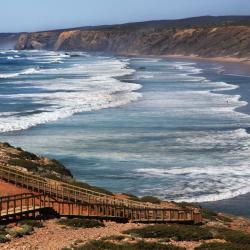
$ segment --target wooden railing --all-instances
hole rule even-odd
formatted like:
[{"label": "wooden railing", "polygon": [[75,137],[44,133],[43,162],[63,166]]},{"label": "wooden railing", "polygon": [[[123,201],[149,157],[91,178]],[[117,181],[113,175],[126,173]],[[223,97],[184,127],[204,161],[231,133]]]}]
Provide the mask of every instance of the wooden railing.
[{"label": "wooden railing", "polygon": [[[199,212],[191,209],[190,210],[184,209],[171,209],[163,206],[149,203],[133,201],[126,199],[118,199],[111,195],[108,195],[72,185],[70,184],[57,181],[21,171],[14,167],[4,166],[0,166],[0,179],[29,190],[38,195],[35,199],[35,203],[39,202],[38,206],[45,198],[43,197],[49,197],[48,202],[41,207],[49,207],[53,209],[61,215],[74,215],[92,217],[115,218],[121,219],[124,218],[128,220],[141,222],[160,221],[188,221],[198,223],[200,223],[202,219]],[[10,201],[19,200],[20,197],[13,198],[13,195]],[[7,202],[5,197],[1,197],[2,201]],[[12,203],[14,207],[18,206],[14,203]],[[21,200],[26,199],[23,196]]]}]

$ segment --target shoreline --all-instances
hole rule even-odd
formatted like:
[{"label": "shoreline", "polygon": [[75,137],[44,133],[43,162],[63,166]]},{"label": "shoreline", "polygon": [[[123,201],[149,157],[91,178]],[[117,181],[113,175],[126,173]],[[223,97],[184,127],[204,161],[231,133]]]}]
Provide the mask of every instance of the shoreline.
[{"label": "shoreline", "polygon": [[237,197],[221,200],[208,202],[204,202],[198,203],[200,206],[216,212],[228,214],[250,218],[250,193],[247,193],[247,194],[236,196]]},{"label": "shoreline", "polygon": [[[162,56],[152,55],[152,57],[157,57],[167,59],[181,59],[191,61],[200,62],[204,62],[204,63],[208,62],[221,63],[224,68],[224,73],[237,74],[246,74],[250,77],[250,58],[221,57],[206,58],[193,55],[186,56],[184,55],[168,55]],[[223,213],[231,214],[237,216],[241,216],[250,218],[250,192],[238,195],[234,197],[220,200],[204,202],[197,202],[201,207],[209,209],[216,212]],[[237,108],[236,111],[239,112],[250,115],[250,110],[248,113],[245,108],[250,105],[250,101],[246,106]],[[249,133],[250,135],[250,131],[246,131]],[[243,98],[241,95],[241,99]],[[241,76],[245,75],[238,75]]]},{"label": "shoreline", "polygon": [[185,60],[195,62],[206,63],[220,63],[224,66],[226,72],[230,73],[239,74],[241,73],[246,74],[250,77],[250,58],[248,57],[243,58],[231,57],[226,57],[228,56],[222,57],[204,57],[193,55],[174,55],[170,54],[164,55],[150,55],[138,54],[134,53],[136,54],[120,54],[120,56],[133,57],[138,57],[143,56],[141,57],[156,58],[162,59],[179,60]]},{"label": "shoreline", "polygon": [[[200,61],[204,61],[217,62],[233,64],[246,65],[250,66],[250,57],[234,57],[230,56],[210,57],[204,57],[196,55],[192,55],[174,54],[167,54],[163,55],[151,54],[147,54],[131,53],[125,54],[127,53],[123,54],[117,54],[117,55],[130,57],[135,56],[154,57],[160,58],[171,59],[183,59]],[[250,72],[250,68],[248,68],[249,73]]]},{"label": "shoreline", "polygon": [[[193,55],[173,55],[169,54],[171,55],[162,56],[166,58],[179,59],[188,59],[192,60],[207,61],[217,62],[228,63],[241,64],[246,65],[250,65],[250,58],[241,58],[225,56],[223,57],[204,57]],[[250,72],[250,69],[249,70]]]},{"label": "shoreline", "polygon": [[[219,58],[222,60],[218,61],[220,59],[218,58],[201,58],[194,56],[190,56],[174,55],[170,56],[172,55],[165,55],[167,56],[157,57],[160,58],[170,58],[174,59],[175,60],[179,58],[182,59],[196,61],[205,62],[209,62],[213,61],[215,62],[219,62],[223,65],[227,65],[225,67],[225,71],[227,71],[231,68],[230,67],[234,68],[236,64],[238,67],[237,71],[240,68],[242,71],[244,67],[248,66],[248,72],[250,72],[249,66],[245,61],[243,62],[236,62],[235,60],[231,61],[230,62],[227,58],[226,62],[223,58]],[[233,198],[231,198],[215,201],[198,203],[208,207],[215,207],[215,209],[222,209],[222,206],[224,206],[223,212],[225,209],[227,209],[227,205],[224,204],[230,203],[231,208],[232,207],[237,206],[237,198],[242,196],[240,195]],[[246,209],[245,210],[243,206],[242,208],[239,208],[244,212]],[[250,210],[248,213],[248,216],[250,216]],[[246,196],[249,195],[250,198],[250,192],[249,194],[244,195]]]}]

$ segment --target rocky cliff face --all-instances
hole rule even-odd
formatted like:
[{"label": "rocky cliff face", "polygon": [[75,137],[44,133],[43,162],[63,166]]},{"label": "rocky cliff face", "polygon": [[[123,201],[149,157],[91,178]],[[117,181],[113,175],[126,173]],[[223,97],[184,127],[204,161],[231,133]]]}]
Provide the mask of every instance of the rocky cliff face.
[{"label": "rocky cliff face", "polygon": [[58,37],[60,33],[58,32],[39,32],[37,33],[24,33],[20,35],[18,41],[16,45],[16,48],[21,50],[24,49],[53,49],[54,47],[54,45],[57,41]]},{"label": "rocky cliff face", "polygon": [[171,54],[192,55],[196,55],[204,57],[226,56],[235,57],[250,57],[250,16],[238,16],[216,17],[207,16],[177,20],[155,21],[118,25],[94,27],[88,27],[65,30],[60,30],[20,34],[16,46],[17,49],[42,49],[72,51],[85,51],[106,52],[120,54],[167,55]]},{"label": "rocky cliff face", "polygon": [[155,28],[139,29],[125,29],[78,30],[59,32],[42,32],[38,33],[22,34],[19,38],[16,49],[46,49],[72,51],[97,51],[124,54],[165,55],[170,54],[195,55],[207,57],[223,56],[242,57],[250,57],[250,26],[230,26],[222,27],[218,27],[184,28],[177,29],[173,28],[163,28],[159,29]]}]

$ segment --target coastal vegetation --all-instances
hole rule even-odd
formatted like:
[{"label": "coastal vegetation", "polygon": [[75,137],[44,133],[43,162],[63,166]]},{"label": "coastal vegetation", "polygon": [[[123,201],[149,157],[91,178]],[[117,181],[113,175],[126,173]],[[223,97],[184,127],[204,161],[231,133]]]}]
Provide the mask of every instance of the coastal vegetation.
[{"label": "coastal vegetation", "polygon": [[[87,183],[82,182],[75,180],[70,170],[66,168],[63,164],[58,161],[54,159],[51,160],[45,157],[42,157],[32,153],[26,151],[19,147],[12,147],[9,143],[0,143],[0,150],[2,149],[6,155],[2,161],[2,163],[21,168],[29,172],[33,173],[38,174],[42,177],[56,180],[79,187],[108,195],[113,195],[113,193],[101,187],[94,186]],[[158,204],[162,201],[159,198],[151,196],[138,197],[132,194],[123,194],[129,199],[135,201],[148,202]]]},{"label": "coastal vegetation", "polygon": [[161,202],[162,201],[158,198],[153,196],[145,196],[141,197],[141,198],[136,196],[132,194],[122,193],[122,196],[123,194],[126,198],[127,196],[127,199],[140,202],[148,202],[156,204],[160,204]]},{"label": "coastal vegetation", "polygon": [[226,224],[218,224],[212,227],[211,227],[209,223],[197,226],[193,225],[177,224],[151,225],[125,231],[121,234],[102,238],[97,240],[92,240],[88,242],[84,242],[78,241],[69,248],[64,248],[64,250],[68,249],[75,250],[99,250],[103,249],[118,250],[150,250],[148,249],[171,250],[193,249],[196,250],[250,250],[250,234],[242,232],[238,230],[233,230],[227,227]]},{"label": "coastal vegetation", "polygon": [[161,202],[162,201],[158,198],[153,196],[145,196],[139,199],[141,200],[139,201],[144,202],[148,202],[156,204],[160,204]]},{"label": "coastal vegetation", "polygon": [[103,249],[112,250],[185,250],[185,248],[178,247],[173,245],[166,245],[159,243],[153,243],[141,241],[134,243],[127,243],[119,244],[101,240],[97,240],[99,241],[91,241],[84,245],[70,248],[65,248],[62,250],[105,250]]},{"label": "coastal vegetation", "polygon": [[205,228],[198,226],[192,225],[170,224],[167,224],[163,225],[153,225],[138,229],[134,229],[126,231],[125,233],[136,237],[147,238],[154,238],[169,239],[167,240],[173,239],[177,241],[194,241],[212,239],[213,237],[212,233],[206,228]]},{"label": "coastal vegetation", "polygon": [[109,195],[113,195],[113,193],[103,188],[87,184],[87,183],[77,181],[73,179],[68,182],[68,183],[72,185],[87,189],[91,190],[95,192],[101,193]]},{"label": "coastal vegetation", "polygon": [[248,245],[244,245],[232,243],[221,243],[215,242],[213,243],[207,243],[203,244],[200,246],[195,248],[195,250],[249,250],[250,248],[250,246]]},{"label": "coastal vegetation", "polygon": [[29,234],[33,233],[35,228],[39,228],[43,227],[43,224],[41,222],[34,220],[23,220],[16,224],[2,225],[0,227],[0,243],[5,243],[9,241],[13,238],[18,238],[22,237],[26,235],[31,235]]},{"label": "coastal vegetation", "polygon": [[[85,230],[102,230],[109,231],[113,227],[113,235],[108,234],[104,234],[105,237],[95,237],[93,241],[84,240],[80,237],[67,249],[80,250],[97,250],[101,249],[128,250],[147,250],[151,249],[166,250],[180,250],[185,249],[185,241],[193,245],[193,249],[200,250],[235,250],[233,249],[241,250],[250,249],[250,235],[241,228],[235,228],[235,222],[237,218],[232,216],[218,213],[201,207],[197,204],[185,203],[166,202],[165,205],[186,210],[197,209],[201,212],[204,222],[200,225],[174,224],[166,224],[136,225],[125,230],[122,226],[121,232],[117,234],[115,223],[107,226],[105,222],[91,219],[75,218],[63,218],[54,220],[54,226],[65,232]],[[2,156],[0,160],[0,164],[12,166],[24,171],[37,174],[43,178],[49,178],[57,180],[63,180],[63,182],[105,194],[118,196],[140,202],[149,202],[157,204],[163,202],[156,197],[150,196],[138,197],[132,194],[113,194],[107,190],[84,183],[76,181],[70,171],[58,161],[39,156],[25,151],[20,148],[13,147],[7,143],[2,143],[0,146],[0,152]],[[17,223],[6,225],[0,227],[0,243],[5,243],[13,239],[33,234],[36,228],[42,231],[46,229],[46,222],[42,223],[37,220],[22,220]],[[246,220],[244,223],[250,228],[250,222]],[[100,233],[95,234],[100,236]]]},{"label": "coastal vegetation", "polygon": [[93,186],[83,182],[76,181],[73,176],[70,170],[68,169],[62,164],[58,161],[54,159],[51,160],[46,157],[42,157],[32,153],[25,151],[19,147],[15,148],[8,143],[0,143],[0,150],[3,154],[2,160],[0,158],[0,163],[5,164],[23,169],[26,171],[33,173],[38,174],[42,177],[62,181],[66,183],[97,192],[110,195],[114,195],[109,191],[100,187]]},{"label": "coastal vegetation", "polygon": [[59,224],[62,225],[75,228],[96,228],[103,227],[105,226],[103,222],[96,220],[91,219],[73,218],[63,218],[58,221]]},{"label": "coastal vegetation", "polygon": [[214,237],[225,240],[226,241],[232,243],[243,245],[248,245],[250,249],[250,234],[239,231],[234,230],[227,228],[216,228],[212,227],[208,229],[212,232],[213,236]]}]

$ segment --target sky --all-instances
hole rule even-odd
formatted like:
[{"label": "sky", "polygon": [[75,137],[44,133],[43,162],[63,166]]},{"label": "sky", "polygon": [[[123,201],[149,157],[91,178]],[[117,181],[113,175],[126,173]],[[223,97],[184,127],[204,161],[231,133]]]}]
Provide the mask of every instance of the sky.
[{"label": "sky", "polygon": [[51,29],[76,27],[83,26],[95,25],[114,24],[130,22],[150,20],[176,19],[195,16],[210,15],[250,15],[250,0],[0,0],[0,32],[17,32],[47,30]]}]

